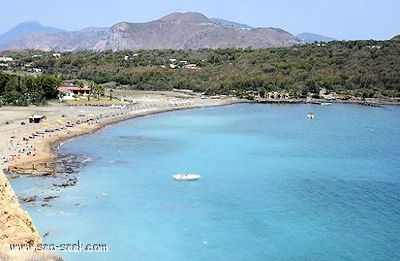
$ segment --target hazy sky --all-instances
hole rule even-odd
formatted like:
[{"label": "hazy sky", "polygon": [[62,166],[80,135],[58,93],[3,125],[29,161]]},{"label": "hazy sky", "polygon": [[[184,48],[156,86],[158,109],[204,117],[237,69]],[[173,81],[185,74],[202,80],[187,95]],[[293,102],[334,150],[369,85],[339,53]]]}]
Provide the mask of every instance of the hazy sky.
[{"label": "hazy sky", "polygon": [[281,28],[295,35],[304,32],[311,32],[328,36],[338,39],[389,39],[400,33],[400,0],[304,0],[300,1],[290,0],[248,0],[244,1],[224,0],[2,0],[0,23],[0,34],[4,33],[20,23],[28,21],[37,21],[44,25],[70,30],[77,30],[89,27],[109,27],[118,22],[144,22],[156,20],[172,12],[185,12],[189,11],[200,12],[210,18],[220,18],[250,25],[256,27],[276,27]]}]

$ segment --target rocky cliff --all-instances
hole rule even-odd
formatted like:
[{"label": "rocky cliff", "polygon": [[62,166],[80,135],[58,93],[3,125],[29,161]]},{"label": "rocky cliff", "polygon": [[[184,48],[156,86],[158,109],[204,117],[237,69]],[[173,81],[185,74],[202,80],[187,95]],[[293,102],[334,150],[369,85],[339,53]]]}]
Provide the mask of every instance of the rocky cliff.
[{"label": "rocky cliff", "polygon": [[22,251],[15,251],[17,250],[10,251],[10,244],[25,244],[36,245],[41,244],[42,241],[38,231],[35,227],[28,213],[22,209],[13,190],[10,185],[7,178],[0,169],[0,260],[56,260],[59,258],[54,256],[50,257],[45,252],[37,253],[39,252],[33,253]]},{"label": "rocky cliff", "polygon": [[23,211],[18,201],[16,196],[9,183],[8,180],[2,171],[0,171],[0,209],[1,213],[0,218],[0,243],[16,243],[39,244],[41,243],[41,238],[37,230],[33,224],[31,219],[29,215],[26,211]]}]

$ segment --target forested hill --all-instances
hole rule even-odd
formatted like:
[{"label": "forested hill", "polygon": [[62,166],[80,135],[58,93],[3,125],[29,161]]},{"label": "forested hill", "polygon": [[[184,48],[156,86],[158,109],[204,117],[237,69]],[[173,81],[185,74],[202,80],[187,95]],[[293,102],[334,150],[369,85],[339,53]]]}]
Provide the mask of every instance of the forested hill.
[{"label": "forested hill", "polygon": [[387,96],[400,98],[400,41],[370,41],[335,41],[327,43],[309,44],[303,46],[261,49],[241,49],[233,48],[229,49],[169,50],[143,50],[135,52],[126,51],[120,52],[105,51],[101,52],[91,52],[63,53],[56,57],[50,52],[28,51],[3,53],[4,55],[14,57],[14,70],[18,70],[19,65],[30,64],[31,67],[40,68],[44,74],[58,75],[65,79],[84,79],[116,88],[123,88],[153,90],[170,90],[174,88],[190,89],[212,93],[228,93],[234,90],[260,90],[265,91],[290,90],[294,93],[303,94],[309,92],[316,92],[322,88],[332,91],[342,92],[351,91],[361,91],[365,97]]}]

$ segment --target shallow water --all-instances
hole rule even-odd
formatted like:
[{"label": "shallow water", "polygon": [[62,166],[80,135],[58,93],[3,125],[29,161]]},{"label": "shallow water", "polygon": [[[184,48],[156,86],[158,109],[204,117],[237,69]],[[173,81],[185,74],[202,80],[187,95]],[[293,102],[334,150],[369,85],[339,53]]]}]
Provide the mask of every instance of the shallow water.
[{"label": "shallow water", "polygon": [[[21,178],[11,182],[19,195],[39,195],[39,202],[24,204],[41,233],[49,232],[50,236],[45,238],[45,243],[61,244],[81,242],[85,244],[108,244],[109,253],[61,253],[69,260],[230,260],[400,260],[400,228],[400,107],[375,108],[352,105],[273,105],[241,104],[237,105],[164,113],[135,119],[109,126],[94,134],[81,137],[65,143],[59,151],[63,154],[79,154],[91,158],[76,175],[79,181],[76,186],[63,188],[53,186],[59,178]],[[172,174],[186,172],[201,174],[201,180],[191,182],[177,182],[172,179]],[[57,195],[61,197],[50,201],[51,206],[42,207],[40,199],[49,195]],[[305,115],[311,111],[317,116],[310,121]]]}]

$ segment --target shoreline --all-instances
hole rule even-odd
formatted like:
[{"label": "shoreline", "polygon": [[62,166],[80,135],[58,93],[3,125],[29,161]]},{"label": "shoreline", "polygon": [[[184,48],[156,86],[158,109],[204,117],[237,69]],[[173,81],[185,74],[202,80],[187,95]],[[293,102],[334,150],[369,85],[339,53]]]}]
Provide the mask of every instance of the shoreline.
[{"label": "shoreline", "polygon": [[396,101],[379,100],[375,99],[367,100],[356,100],[352,99],[344,100],[337,100],[315,99],[308,100],[304,99],[271,99],[259,98],[254,100],[254,102],[264,104],[313,104],[320,105],[321,103],[344,104],[351,104],[363,106],[379,107],[384,106],[400,106],[400,102]]},{"label": "shoreline", "polygon": [[[244,103],[247,101],[229,98],[224,99],[189,103],[187,102],[181,105],[173,106],[169,106],[165,104],[160,104],[153,106],[149,106],[143,109],[139,108],[118,109],[110,115],[103,115],[103,112],[98,115],[92,115],[89,119],[85,119],[80,123],[66,129],[59,130],[57,133],[52,136],[46,136],[42,134],[42,137],[37,138],[41,144],[35,147],[37,153],[32,156],[28,155],[18,155],[17,158],[7,164],[3,164],[3,169],[7,168],[5,172],[26,175],[49,175],[55,172],[54,165],[54,161],[57,157],[56,149],[62,142],[79,136],[93,133],[109,125],[139,117],[165,112],[206,107],[211,107],[229,105],[239,103]],[[75,122],[80,121],[75,118]]]},{"label": "shoreline", "polygon": [[[243,103],[247,101],[229,97],[223,97],[219,99],[201,99],[199,95],[182,98],[170,93],[173,97],[166,98],[165,94],[146,97],[137,103],[115,108],[90,106],[77,106],[54,108],[46,107],[49,111],[54,110],[46,122],[42,123],[30,123],[22,125],[19,121],[24,118],[18,119],[11,123],[0,125],[0,147],[4,144],[4,151],[0,153],[0,190],[2,194],[0,198],[1,211],[0,216],[0,255],[11,257],[15,260],[19,259],[24,260],[26,254],[18,251],[10,251],[10,244],[18,243],[22,244],[37,245],[42,243],[42,237],[34,225],[28,212],[23,209],[9,181],[9,174],[14,173],[20,175],[50,175],[55,173],[55,160],[58,156],[57,147],[64,141],[83,135],[92,133],[109,125],[131,119],[163,112],[188,109],[229,105],[239,103]],[[41,251],[32,254],[37,257],[46,254]],[[10,111],[18,111],[24,109],[18,108],[5,108]],[[68,117],[62,117],[65,113],[72,114]],[[30,108],[25,109],[30,113]],[[49,254],[48,260],[52,260]]]}]

